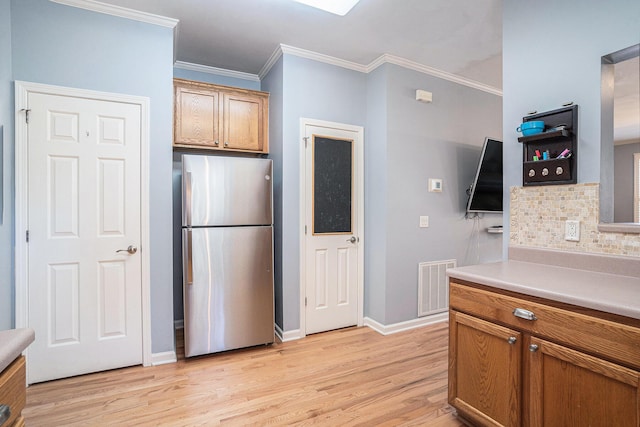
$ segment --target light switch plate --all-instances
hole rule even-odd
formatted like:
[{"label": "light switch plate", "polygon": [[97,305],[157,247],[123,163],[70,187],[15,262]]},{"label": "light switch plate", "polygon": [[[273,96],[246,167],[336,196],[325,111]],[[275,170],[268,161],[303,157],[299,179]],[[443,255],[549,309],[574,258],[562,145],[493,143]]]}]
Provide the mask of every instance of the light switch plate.
[{"label": "light switch plate", "polygon": [[442,192],[442,179],[434,179],[430,178],[429,181],[429,192]]},{"label": "light switch plate", "polygon": [[429,226],[429,217],[427,216],[420,216],[420,220],[419,225],[420,228],[428,228]]},{"label": "light switch plate", "polygon": [[565,221],[565,240],[570,241],[576,241],[576,242],[580,240],[580,221],[570,220]]}]

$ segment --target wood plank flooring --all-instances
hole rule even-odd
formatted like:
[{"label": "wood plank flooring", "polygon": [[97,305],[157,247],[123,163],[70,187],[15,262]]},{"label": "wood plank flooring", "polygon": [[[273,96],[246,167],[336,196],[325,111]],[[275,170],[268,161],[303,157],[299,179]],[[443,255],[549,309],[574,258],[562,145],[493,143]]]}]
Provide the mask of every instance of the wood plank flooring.
[{"label": "wood plank flooring", "polygon": [[178,363],[146,368],[138,366],[33,385],[27,389],[27,406],[23,412],[27,426],[212,426],[217,425],[296,426],[313,425],[336,426],[462,426],[447,404],[447,322],[386,336],[381,335],[367,327],[346,329],[308,336],[300,340],[211,355],[185,360],[179,338]]}]

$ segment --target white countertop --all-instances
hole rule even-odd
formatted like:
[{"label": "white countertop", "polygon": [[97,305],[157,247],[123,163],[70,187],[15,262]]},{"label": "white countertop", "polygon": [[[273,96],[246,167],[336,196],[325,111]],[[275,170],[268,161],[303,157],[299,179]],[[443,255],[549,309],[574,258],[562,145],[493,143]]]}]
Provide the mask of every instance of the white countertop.
[{"label": "white countertop", "polygon": [[0,331],[0,373],[15,360],[35,339],[35,334],[33,329],[24,328],[26,329],[13,329]]},{"label": "white countertop", "polygon": [[636,277],[585,270],[516,260],[447,269],[447,275],[452,278],[473,282],[501,289],[584,307],[609,313],[640,319],[640,278]]}]

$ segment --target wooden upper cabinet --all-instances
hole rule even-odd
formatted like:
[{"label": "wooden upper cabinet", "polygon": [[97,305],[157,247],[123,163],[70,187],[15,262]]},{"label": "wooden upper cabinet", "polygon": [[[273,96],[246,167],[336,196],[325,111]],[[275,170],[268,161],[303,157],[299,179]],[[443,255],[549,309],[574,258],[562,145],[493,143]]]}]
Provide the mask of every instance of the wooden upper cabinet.
[{"label": "wooden upper cabinet", "polygon": [[263,153],[268,153],[268,112],[269,94],[265,92],[255,91],[180,79],[174,79],[175,106],[174,111],[174,146],[184,148],[201,148]]},{"label": "wooden upper cabinet", "polygon": [[263,99],[250,94],[246,95],[233,93],[223,93],[223,120],[224,146],[226,148],[264,152],[263,145],[267,137],[265,134],[266,127],[264,122],[265,112],[265,104]]},{"label": "wooden upper cabinet", "polygon": [[214,147],[219,144],[220,133],[219,130],[219,93],[193,87],[189,85],[175,84],[175,97],[174,144],[186,145],[207,146]]}]

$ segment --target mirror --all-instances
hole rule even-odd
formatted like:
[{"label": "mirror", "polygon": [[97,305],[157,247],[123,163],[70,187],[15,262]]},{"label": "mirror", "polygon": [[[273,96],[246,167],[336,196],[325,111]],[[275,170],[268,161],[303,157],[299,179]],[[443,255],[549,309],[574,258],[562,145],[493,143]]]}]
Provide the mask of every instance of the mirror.
[{"label": "mirror", "polygon": [[602,222],[628,225],[637,228],[634,232],[640,232],[639,216],[640,212],[639,199],[640,185],[634,177],[640,172],[638,162],[640,150],[640,43],[602,57],[602,101],[601,196],[600,210]]}]

